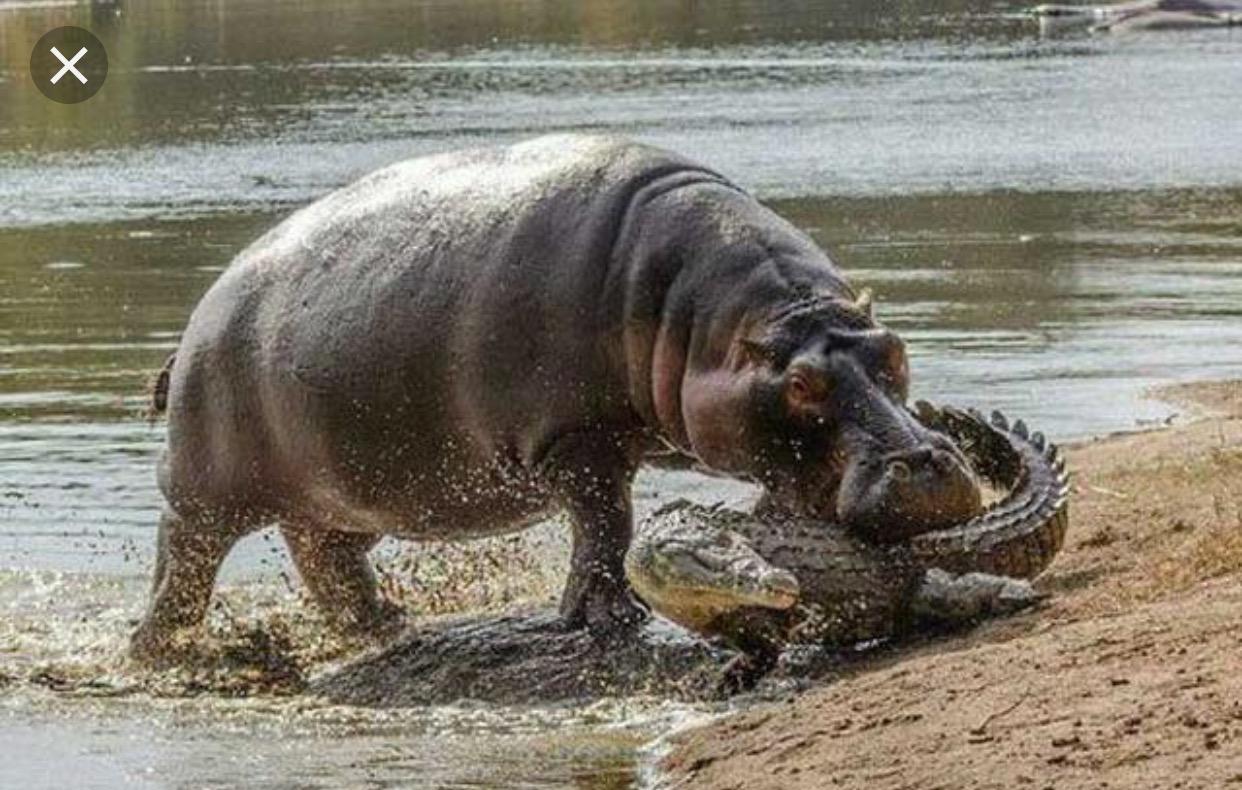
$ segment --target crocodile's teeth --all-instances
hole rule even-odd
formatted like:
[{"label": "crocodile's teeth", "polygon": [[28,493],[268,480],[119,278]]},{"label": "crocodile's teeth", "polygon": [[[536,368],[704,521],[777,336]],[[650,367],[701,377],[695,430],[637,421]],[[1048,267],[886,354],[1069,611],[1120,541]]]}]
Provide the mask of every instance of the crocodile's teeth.
[{"label": "crocodile's teeth", "polygon": [[999,411],[992,411],[991,420],[992,425],[1004,431],[1009,431],[1009,420]]},{"label": "crocodile's teeth", "polygon": [[1047,444],[1046,438],[1042,432],[1036,431],[1030,436],[1032,444],[1036,447],[1036,449],[1042,452],[1046,450]]}]

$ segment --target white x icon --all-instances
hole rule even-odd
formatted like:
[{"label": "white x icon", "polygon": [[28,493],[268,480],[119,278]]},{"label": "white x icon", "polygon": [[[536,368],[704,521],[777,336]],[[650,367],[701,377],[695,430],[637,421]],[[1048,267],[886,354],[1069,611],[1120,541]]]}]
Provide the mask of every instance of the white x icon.
[{"label": "white x icon", "polygon": [[87,53],[87,49],[83,47],[74,55],[72,59],[67,60],[59,51],[56,47],[52,47],[50,51],[64,65],[50,80],[51,84],[55,84],[68,72],[72,72],[79,80],[82,84],[86,84],[88,80],[82,73],[75,68],[75,64]]}]

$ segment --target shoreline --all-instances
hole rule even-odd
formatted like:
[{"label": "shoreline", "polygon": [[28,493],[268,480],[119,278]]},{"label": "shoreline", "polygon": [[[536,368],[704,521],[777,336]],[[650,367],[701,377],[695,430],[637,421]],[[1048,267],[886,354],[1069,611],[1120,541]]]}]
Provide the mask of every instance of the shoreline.
[{"label": "shoreline", "polygon": [[917,639],[843,662],[841,670],[778,702],[768,702],[673,735],[657,760],[660,786],[714,790],[730,788],[1071,787],[1242,788],[1242,632],[1242,381],[1171,385],[1152,395],[1187,410],[1170,425],[1067,443],[1074,495],[1066,547],[1036,585],[1050,594],[1048,602],[1030,613],[987,622],[966,633]]}]

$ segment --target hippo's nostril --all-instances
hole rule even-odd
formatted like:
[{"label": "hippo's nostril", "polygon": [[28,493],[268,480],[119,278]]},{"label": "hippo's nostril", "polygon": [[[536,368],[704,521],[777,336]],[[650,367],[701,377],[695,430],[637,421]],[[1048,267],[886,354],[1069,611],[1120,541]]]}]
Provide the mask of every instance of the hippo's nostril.
[{"label": "hippo's nostril", "polygon": [[894,460],[888,465],[888,470],[893,479],[902,482],[909,480],[911,476],[911,468],[907,462],[900,460]]},{"label": "hippo's nostril", "polygon": [[935,456],[935,452],[933,448],[926,446],[922,446],[908,455],[908,461],[915,466],[925,466],[933,463]]}]

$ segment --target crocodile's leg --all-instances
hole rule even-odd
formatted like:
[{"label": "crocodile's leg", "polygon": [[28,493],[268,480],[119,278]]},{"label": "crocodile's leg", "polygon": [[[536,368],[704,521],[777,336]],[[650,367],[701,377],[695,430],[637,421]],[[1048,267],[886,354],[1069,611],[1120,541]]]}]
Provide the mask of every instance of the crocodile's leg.
[{"label": "crocodile's leg", "polygon": [[759,651],[741,653],[727,662],[721,671],[716,690],[719,695],[726,698],[745,692],[753,690],[762,679],[777,666],[780,657],[779,650],[765,648]]},{"label": "crocodile's leg", "polygon": [[930,569],[915,592],[911,605],[911,613],[920,620],[952,624],[968,623],[985,617],[1009,614],[1031,607],[1044,598],[1028,581],[978,572],[954,575],[938,569]]},{"label": "crocodile's leg", "polygon": [[717,689],[725,697],[754,689],[758,682],[778,665],[788,624],[780,624],[764,616],[748,617],[739,615],[737,624],[730,630],[729,645],[741,652],[729,661],[722,670]]}]

